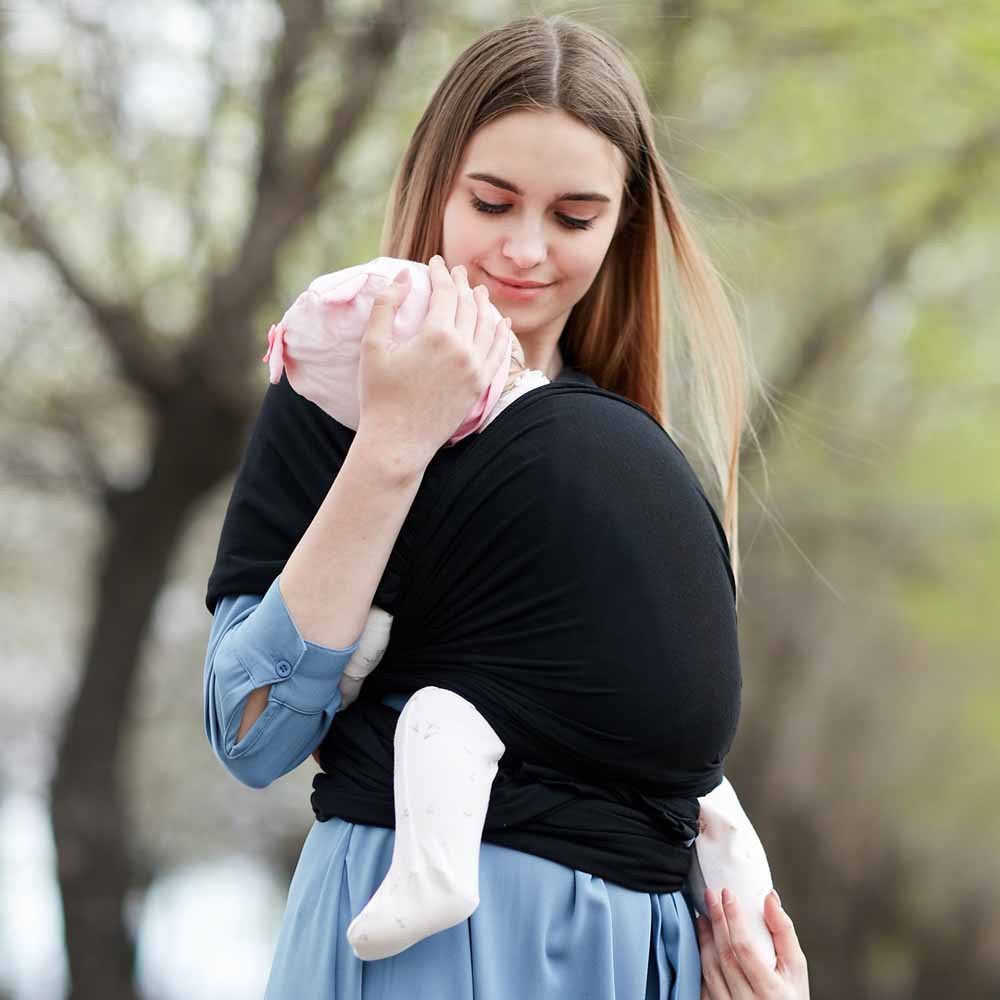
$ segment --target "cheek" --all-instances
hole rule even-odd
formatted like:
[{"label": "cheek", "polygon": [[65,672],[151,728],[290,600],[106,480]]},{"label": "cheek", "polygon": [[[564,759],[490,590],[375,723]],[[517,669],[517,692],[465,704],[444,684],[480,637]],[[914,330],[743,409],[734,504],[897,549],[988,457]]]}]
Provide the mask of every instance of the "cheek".
[{"label": "cheek", "polygon": [[600,232],[596,232],[581,239],[571,249],[567,267],[582,286],[584,292],[589,287],[600,272],[609,250],[612,241],[613,231],[603,226]]},{"label": "cheek", "polygon": [[487,235],[481,225],[477,225],[479,215],[459,197],[446,202],[443,221],[443,243],[442,254],[450,267],[462,263],[466,264],[483,250],[483,242]]},{"label": "cheek", "polygon": [[451,200],[445,204],[442,222],[442,239],[441,254],[447,262],[453,255],[452,248],[455,244],[458,233],[455,208]]},{"label": "cheek", "polygon": [[603,244],[584,247],[579,245],[567,249],[562,258],[562,270],[566,278],[565,291],[577,298],[582,297],[600,270],[604,257],[604,249]]}]

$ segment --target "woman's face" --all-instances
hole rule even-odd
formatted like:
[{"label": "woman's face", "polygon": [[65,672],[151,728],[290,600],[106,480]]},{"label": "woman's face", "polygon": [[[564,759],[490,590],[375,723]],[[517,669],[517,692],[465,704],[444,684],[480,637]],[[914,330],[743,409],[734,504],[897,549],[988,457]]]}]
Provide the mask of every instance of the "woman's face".
[{"label": "woman's face", "polygon": [[[539,343],[556,344],[572,306],[583,297],[600,269],[614,234],[626,181],[626,163],[623,153],[603,136],[563,111],[513,111],[481,128],[467,143],[456,180],[445,206],[442,254],[449,268],[465,264],[470,285],[485,284],[496,309],[512,318],[514,330],[527,348]],[[531,293],[518,293],[496,279],[543,283],[547,286]]]}]

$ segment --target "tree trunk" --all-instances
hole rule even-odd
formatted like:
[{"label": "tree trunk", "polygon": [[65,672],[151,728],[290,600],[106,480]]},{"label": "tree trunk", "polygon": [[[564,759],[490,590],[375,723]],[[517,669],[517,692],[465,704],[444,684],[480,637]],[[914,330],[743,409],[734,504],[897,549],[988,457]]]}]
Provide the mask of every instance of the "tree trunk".
[{"label": "tree trunk", "polygon": [[124,803],[116,768],[128,718],[129,701],[140,662],[141,646],[152,610],[191,510],[236,463],[244,429],[190,390],[180,395],[161,416],[150,477],[137,489],[108,496],[108,532],[97,572],[95,612],[80,673],[81,683],[66,718],[52,789],[52,812],[73,1000],[124,1000],[138,996],[133,981],[134,943],[124,921],[126,892],[134,886]]}]

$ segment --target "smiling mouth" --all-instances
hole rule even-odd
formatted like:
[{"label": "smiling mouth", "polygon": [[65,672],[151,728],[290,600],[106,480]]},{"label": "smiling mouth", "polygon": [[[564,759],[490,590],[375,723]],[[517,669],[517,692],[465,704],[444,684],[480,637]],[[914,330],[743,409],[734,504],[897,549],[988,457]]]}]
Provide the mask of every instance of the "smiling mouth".
[{"label": "smiling mouth", "polygon": [[533,285],[518,285],[491,274],[483,268],[483,273],[496,282],[506,287],[523,291],[539,291],[545,288],[551,287],[555,282]]}]

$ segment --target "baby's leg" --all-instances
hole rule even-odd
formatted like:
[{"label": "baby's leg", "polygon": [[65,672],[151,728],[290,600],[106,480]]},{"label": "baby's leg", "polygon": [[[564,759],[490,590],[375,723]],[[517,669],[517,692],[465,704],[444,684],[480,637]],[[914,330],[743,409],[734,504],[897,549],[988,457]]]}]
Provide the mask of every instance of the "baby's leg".
[{"label": "baby's leg", "polygon": [[467,919],[479,904],[479,850],[491,789],[505,747],[489,724],[469,702],[451,691],[427,686],[411,696],[400,715],[394,735],[394,785],[396,830],[391,866],[380,887],[347,929],[347,937],[357,957],[371,961],[397,954],[422,939]]},{"label": "baby's leg", "polygon": [[773,970],[776,960],[771,933],[763,919],[764,899],[773,887],[768,861],[760,840],[728,779],[723,778],[722,783],[706,796],[700,798],[700,831],[695,841],[689,880],[694,903],[700,913],[705,914],[704,892],[707,886],[719,896],[724,887],[729,889],[736,897],[747,916],[753,944],[758,953]]}]

